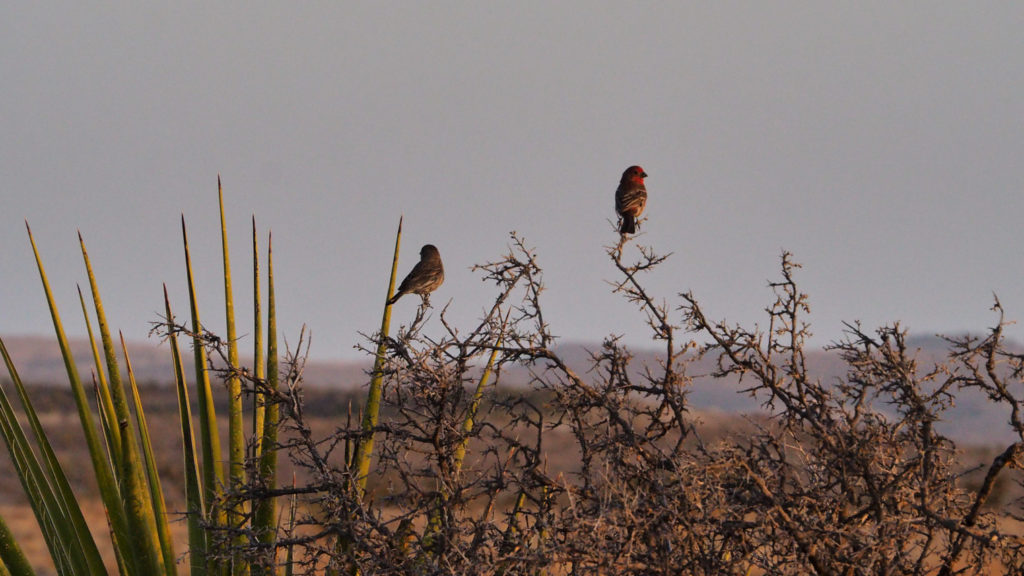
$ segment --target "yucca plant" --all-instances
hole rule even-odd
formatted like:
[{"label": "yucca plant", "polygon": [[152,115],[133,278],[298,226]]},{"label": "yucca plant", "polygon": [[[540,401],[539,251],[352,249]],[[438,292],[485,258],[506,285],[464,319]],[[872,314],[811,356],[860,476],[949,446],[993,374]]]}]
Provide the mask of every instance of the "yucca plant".
[{"label": "yucca plant", "polygon": [[[207,347],[212,337],[201,322],[184,220],[182,225],[192,327],[176,325],[165,287],[165,318],[157,331],[166,336],[171,350],[178,396],[185,471],[185,501],[188,507],[189,567],[190,574],[250,574],[250,559],[242,553],[250,548],[245,535],[257,535],[264,550],[269,549],[272,563],[277,520],[273,498],[262,498],[251,511],[235,496],[245,488],[245,437],[242,396],[223,193],[218,177],[225,290],[227,367],[223,372],[228,396],[229,445],[226,457],[222,454]],[[97,346],[85,296],[78,290],[94,358],[94,406],[72,354],[34,237],[27,228],[43,288],[107,519],[119,574],[161,575],[178,573],[177,557],[168,525],[168,515],[143,409],[126,345],[121,341],[123,364],[120,364],[84,240],[79,236],[100,342]],[[8,397],[0,389],[0,430],[58,573],[66,576],[109,573],[76,498],[41,425],[14,362],[0,338],[0,350],[35,443],[31,442]],[[272,490],[277,472],[276,443],[278,412],[275,404],[264,399],[277,388],[278,360],[271,247],[267,252],[267,330],[265,354],[259,288],[260,280],[255,221],[253,225],[254,331],[257,350],[253,378],[253,434],[259,481]],[[34,574],[32,567],[0,518],[0,574]],[[178,336],[183,333],[192,338],[198,416],[193,417],[184,362],[178,348]],[[257,568],[251,572],[273,574],[273,568]]]}]

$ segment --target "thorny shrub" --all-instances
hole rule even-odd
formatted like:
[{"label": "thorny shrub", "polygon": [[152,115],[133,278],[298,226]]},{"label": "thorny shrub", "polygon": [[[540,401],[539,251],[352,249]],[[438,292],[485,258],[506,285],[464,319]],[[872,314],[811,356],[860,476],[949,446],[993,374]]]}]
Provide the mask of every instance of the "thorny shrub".
[{"label": "thorny shrub", "polygon": [[[1020,467],[1024,442],[1024,357],[1008,350],[1003,336],[1004,316],[997,300],[998,323],[983,337],[949,338],[949,357],[931,365],[919,363],[899,324],[868,330],[850,323],[843,339],[829,346],[847,366],[840,382],[824,382],[808,373],[805,357],[809,307],[794,278],[799,266],[784,252],[764,330],[713,321],[693,294],[685,292],[674,309],[646,291],[641,278],[667,258],[640,246],[635,262],[624,261],[625,239],[607,250],[619,276],[613,287],[640,310],[662,350],[658,363],[635,369],[630,352],[612,336],[591,354],[591,369],[580,375],[559,355],[541,306],[542,274],[535,252],[513,233],[508,255],[474,268],[497,289],[494,304],[475,327],[462,332],[439,313],[442,335],[427,335],[421,330],[430,308],[423,305],[412,323],[386,342],[384,409],[376,434],[378,448],[366,495],[355,489],[349,462],[361,433],[357,418],[320,437],[305,422],[301,397],[301,353],[291,357],[288,385],[278,393],[284,429],[279,450],[304,472],[302,484],[268,491],[257,478],[234,499],[288,498],[296,508],[293,520],[285,514],[274,544],[251,544],[250,556],[271,564],[290,561],[295,573],[396,574],[836,574],[950,574],[1024,571],[1022,540],[1011,527],[1021,510],[1019,501],[997,510],[986,506],[996,482]],[[960,390],[978,388],[1005,410],[1016,439],[984,467],[984,481],[966,488],[954,442],[934,429]],[[764,405],[766,417],[748,419],[749,431],[710,440],[702,437],[687,396],[694,361],[713,359],[713,377],[739,376],[740,392],[753,395]],[[529,367],[530,389],[511,393],[488,385],[481,400],[474,395],[488,357],[496,351],[494,377],[511,365]],[[259,381],[248,377],[250,389],[270,393]],[[367,337],[370,355],[381,337]]]}]

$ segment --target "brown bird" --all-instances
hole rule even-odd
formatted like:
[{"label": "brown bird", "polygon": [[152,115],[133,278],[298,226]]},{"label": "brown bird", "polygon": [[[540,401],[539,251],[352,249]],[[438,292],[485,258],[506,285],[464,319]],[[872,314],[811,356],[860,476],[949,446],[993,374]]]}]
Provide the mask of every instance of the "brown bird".
[{"label": "brown bird", "polygon": [[619,234],[636,234],[636,219],[643,213],[647,198],[647,193],[644,180],[648,175],[640,166],[635,165],[626,169],[622,176],[615,194],[615,205],[616,211],[622,218],[622,223]]},{"label": "brown bird", "polygon": [[403,280],[394,296],[386,303],[391,306],[403,295],[410,292],[421,295],[424,300],[428,300],[428,295],[435,290],[444,282],[444,272],[442,262],[438,249],[434,245],[428,244],[422,247],[420,253],[420,260]]}]

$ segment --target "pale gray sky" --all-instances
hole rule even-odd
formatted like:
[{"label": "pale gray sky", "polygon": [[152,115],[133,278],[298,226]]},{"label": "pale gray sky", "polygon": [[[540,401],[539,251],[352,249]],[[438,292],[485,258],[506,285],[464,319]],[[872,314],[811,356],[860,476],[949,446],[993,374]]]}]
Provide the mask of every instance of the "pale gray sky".
[{"label": "pale gray sky", "polygon": [[[110,321],[130,338],[143,338],[162,306],[160,285],[167,282],[178,313],[187,312],[178,215],[188,219],[205,320],[217,331],[223,320],[216,210],[216,174],[224,177],[239,311],[247,311],[249,218],[273,230],[281,329],[293,342],[303,321],[314,331],[314,357],[356,357],[351,346],[378,327],[395,225],[406,214],[400,275],[413,266],[422,243],[436,243],[445,259],[448,280],[432,299],[436,306],[451,300],[451,320],[468,326],[495,295],[468,267],[501,255],[514,229],[537,249],[546,271],[545,303],[553,331],[566,339],[596,341],[613,332],[640,346],[650,343],[640,315],[604,283],[616,275],[602,248],[612,242],[613,193],[622,170],[635,162],[647,169],[650,197],[642,241],[674,256],[648,281],[652,293],[669,298],[692,289],[713,317],[749,324],[762,320],[782,248],[805,265],[798,278],[810,296],[816,344],[839,337],[843,320],[861,320],[870,326],[897,319],[917,333],[981,331],[992,323],[992,294],[997,292],[1011,318],[1024,318],[1022,199],[1024,178],[1024,4],[1005,2],[801,2],[603,3],[589,2],[165,4],[4,3],[0,8],[0,334],[49,333],[50,326],[22,220],[30,221],[70,333],[82,334],[75,283],[85,281],[74,230],[81,228],[95,265]],[[394,320],[411,318],[417,299],[400,301]]]}]

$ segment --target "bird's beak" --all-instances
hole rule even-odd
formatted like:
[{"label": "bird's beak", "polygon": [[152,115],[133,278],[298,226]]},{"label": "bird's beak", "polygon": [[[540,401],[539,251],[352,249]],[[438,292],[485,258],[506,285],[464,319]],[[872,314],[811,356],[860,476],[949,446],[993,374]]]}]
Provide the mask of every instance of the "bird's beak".
[{"label": "bird's beak", "polygon": [[641,175],[642,178],[644,178],[648,177],[648,174],[645,172],[644,171]]}]

